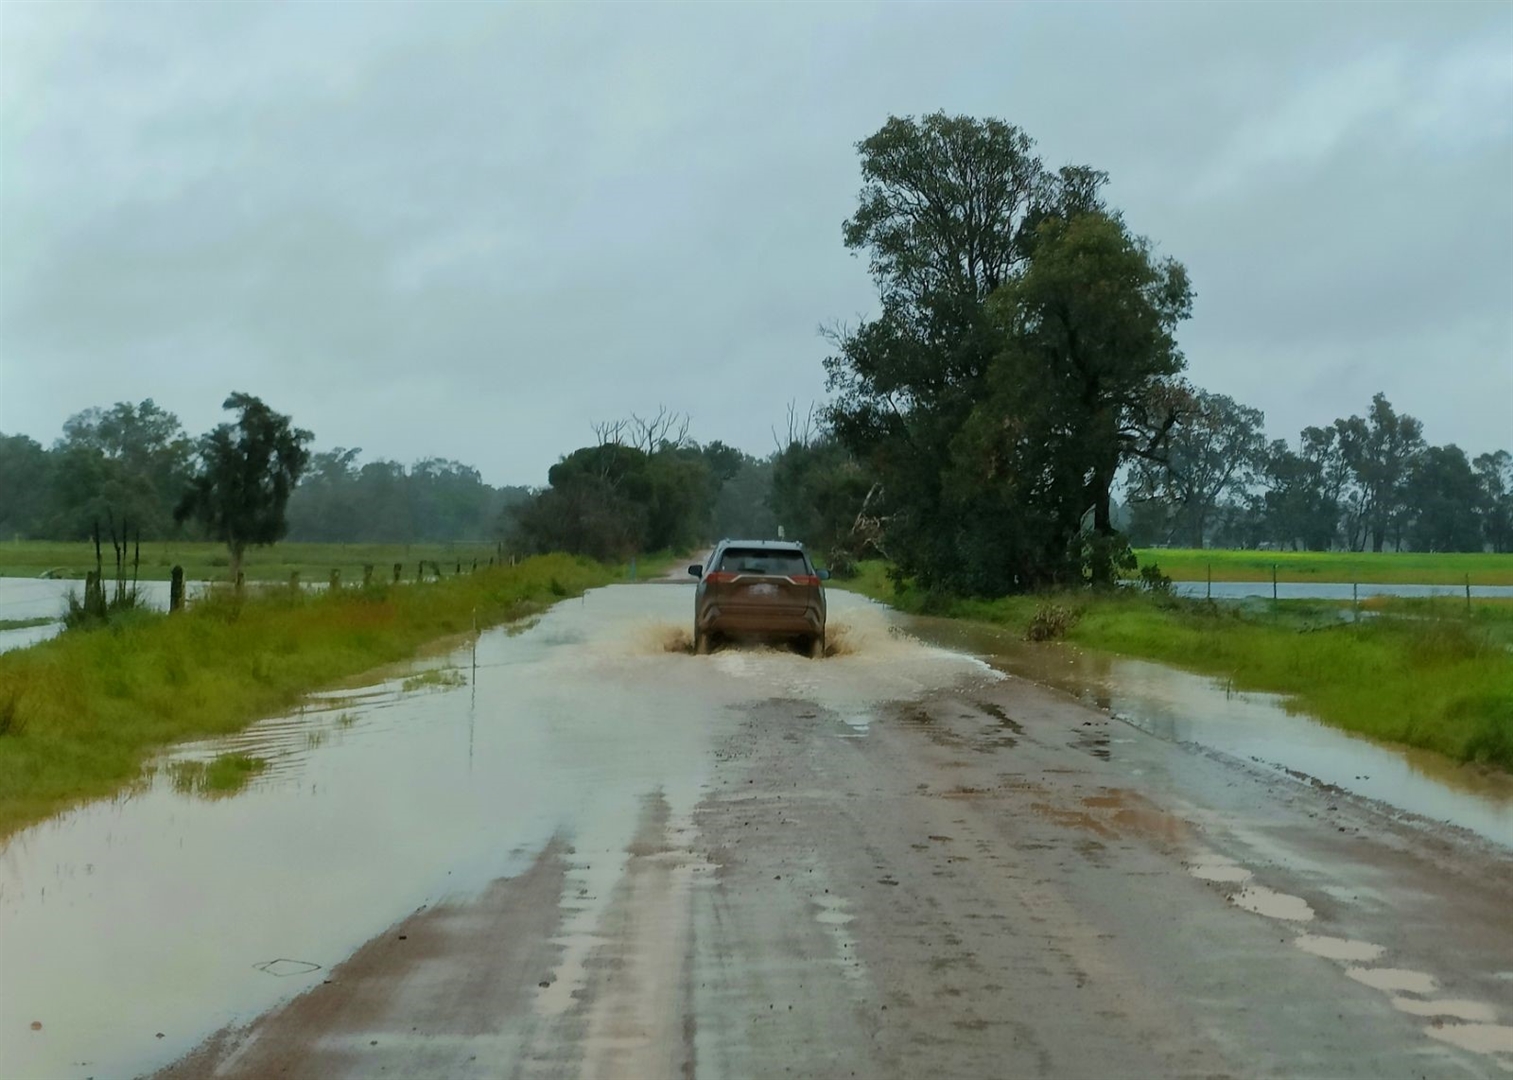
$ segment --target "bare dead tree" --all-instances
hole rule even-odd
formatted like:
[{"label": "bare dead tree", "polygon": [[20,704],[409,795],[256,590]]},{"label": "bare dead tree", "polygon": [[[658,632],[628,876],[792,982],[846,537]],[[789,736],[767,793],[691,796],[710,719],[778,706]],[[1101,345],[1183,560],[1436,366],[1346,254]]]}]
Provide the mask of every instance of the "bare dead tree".
[{"label": "bare dead tree", "polygon": [[656,416],[645,418],[633,413],[627,425],[630,445],[649,455],[665,450],[676,450],[690,445],[688,435],[690,420],[687,414],[669,411],[665,405],[659,404]]},{"label": "bare dead tree", "polygon": [[599,446],[626,446],[626,435],[629,421],[623,420],[613,421],[601,421],[593,423],[591,427]]},{"label": "bare dead tree", "polygon": [[789,401],[786,411],[786,442],[779,436],[776,428],[772,429],[776,449],[781,452],[796,444],[807,448],[818,442],[822,435],[822,430],[817,417],[817,406],[812,402],[805,413],[798,412],[796,401]]},{"label": "bare dead tree", "polygon": [[885,559],[889,558],[882,543],[889,518],[876,513],[874,503],[881,500],[884,490],[881,482],[873,482],[855,518],[849,535],[852,551],[859,555],[869,547]]}]

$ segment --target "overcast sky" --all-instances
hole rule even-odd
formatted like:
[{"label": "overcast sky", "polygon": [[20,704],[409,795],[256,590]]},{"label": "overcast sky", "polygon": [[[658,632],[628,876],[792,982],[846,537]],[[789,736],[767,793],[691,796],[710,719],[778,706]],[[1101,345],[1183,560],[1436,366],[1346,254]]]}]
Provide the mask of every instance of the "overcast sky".
[{"label": "overcast sky", "polygon": [[366,458],[444,456],[476,465],[491,483],[542,483],[553,460],[591,439],[591,422],[667,407],[692,415],[692,434],[765,454],[788,404],[824,398],[822,324],[874,311],[873,286],[840,239],[860,186],[855,146],[889,117],[937,111],[1001,117],[1026,129],[1049,164],[1088,163],[1112,173],[1110,196],[1133,227],[1190,268],[1198,301],[1180,336],[1194,381],[1264,409],[1273,437],[1364,410],[1376,390],[1424,421],[1428,439],[1477,451],[1513,446],[1513,3],[1359,4],[704,4],[81,4],[0,2],[0,430],[53,442],[67,416],[88,406],[153,397],[197,433],[217,423],[227,391],[252,391],[315,431],[319,448],[363,446]]}]

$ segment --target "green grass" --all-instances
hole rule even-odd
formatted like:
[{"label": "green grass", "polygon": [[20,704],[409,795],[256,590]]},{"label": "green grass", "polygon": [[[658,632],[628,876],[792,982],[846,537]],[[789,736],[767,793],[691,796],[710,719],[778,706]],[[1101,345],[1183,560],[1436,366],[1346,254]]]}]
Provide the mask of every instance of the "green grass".
[{"label": "green grass", "polygon": [[50,617],[35,617],[37,618],[13,619],[0,619],[0,631],[4,631],[29,628],[49,624],[58,620]]},{"label": "green grass", "polygon": [[423,585],[345,589],[336,594],[294,592],[286,588],[248,589],[241,599],[230,589],[217,591],[178,615],[133,610],[104,628],[68,632],[31,648],[0,654],[0,838],[86,798],[108,796],[140,780],[151,756],[176,741],[233,732],[254,720],[288,710],[310,691],[413,656],[423,644],[527,614],[559,599],[624,577],[624,570],[566,556],[546,556]]},{"label": "green grass", "polygon": [[[414,581],[420,560],[439,562],[444,576],[454,576],[459,560],[469,572],[475,558],[482,567],[498,552],[492,541],[428,544],[372,544],[282,543],[266,548],[249,548],[244,559],[244,576],[247,581],[285,583],[296,570],[305,582],[328,582],[332,569],[338,569],[345,584],[361,583],[364,564],[373,564],[375,580],[391,581],[395,562],[401,564],[403,580]],[[44,575],[81,578],[96,566],[92,542],[0,541],[0,576],[38,577]],[[141,543],[139,574],[140,580],[168,580],[173,565],[182,565],[189,581],[228,580],[230,559],[223,544],[172,540]],[[107,541],[102,549],[106,578],[114,575],[114,554]]]},{"label": "green grass", "polygon": [[175,789],[182,793],[213,797],[225,796],[242,790],[253,777],[266,769],[267,761],[261,758],[237,754],[223,754],[210,761],[181,761],[172,763],[169,770]]},{"label": "green grass", "polygon": [[411,692],[423,689],[447,689],[460,687],[466,685],[466,677],[456,668],[433,668],[407,678],[402,682],[402,691]]},{"label": "green grass", "polygon": [[1156,562],[1163,573],[1178,581],[1205,581],[1211,567],[1213,581],[1258,582],[1271,580],[1274,565],[1278,581],[1392,584],[1463,585],[1468,579],[1472,585],[1513,585],[1513,554],[1464,554],[1247,551],[1212,549],[1141,549],[1136,552],[1142,566]]},{"label": "green grass", "polygon": [[1341,620],[1339,603],[1321,601],[1221,604],[1156,597],[1129,589],[1110,595],[1068,593],[983,600],[944,600],[892,585],[880,563],[863,564],[858,577],[840,585],[907,610],[994,623],[1025,632],[1038,613],[1055,604],[1076,613],[1066,639],[1082,645],[1226,678],[1238,689],[1282,693],[1297,708],[1336,726],[1380,739],[1431,749],[1459,761],[1473,761],[1513,770],[1513,607],[1500,601],[1476,602],[1468,616],[1464,605],[1391,599],[1361,605],[1378,613],[1356,625]]}]

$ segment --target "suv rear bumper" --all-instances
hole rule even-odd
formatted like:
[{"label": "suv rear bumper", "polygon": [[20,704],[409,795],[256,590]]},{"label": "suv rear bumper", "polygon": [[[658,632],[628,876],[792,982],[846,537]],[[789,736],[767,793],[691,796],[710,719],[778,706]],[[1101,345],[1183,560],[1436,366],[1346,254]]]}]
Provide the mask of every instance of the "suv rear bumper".
[{"label": "suv rear bumper", "polygon": [[824,636],[825,620],[818,611],[811,609],[800,612],[778,612],[768,608],[749,610],[711,607],[705,610],[698,621],[697,628],[703,634],[719,633],[733,635]]}]

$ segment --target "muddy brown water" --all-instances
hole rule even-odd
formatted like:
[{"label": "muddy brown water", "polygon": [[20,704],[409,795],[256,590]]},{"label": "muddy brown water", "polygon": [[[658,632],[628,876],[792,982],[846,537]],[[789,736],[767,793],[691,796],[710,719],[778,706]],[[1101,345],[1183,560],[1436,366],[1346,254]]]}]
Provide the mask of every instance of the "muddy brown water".
[{"label": "muddy brown water", "polygon": [[[0,1073],[9,1076],[107,1076],[145,1072],[175,1060],[215,1030],[250,1019],[323,982],[354,950],[413,913],[482,894],[492,883],[526,872],[552,844],[570,837],[572,856],[558,959],[535,1007],[546,1018],[571,1010],[588,975],[607,909],[637,838],[648,792],[656,792],[668,822],[688,822],[725,750],[767,703],[806,718],[819,713],[833,739],[871,740],[873,726],[906,702],[1020,673],[1073,693],[1162,738],[1317,776],[1343,770],[1381,778],[1349,788],[1508,843],[1508,788],[1428,773],[1407,756],[1288,715],[1273,698],[1227,694],[1212,680],[1061,647],[1029,648],[988,628],[909,620],[837,590],[830,595],[835,656],[819,664],[779,650],[738,650],[700,659],[686,654],[690,590],[666,586],[615,586],[563,603],[535,622],[485,633],[476,646],[426,661],[460,675],[406,691],[404,671],[385,682],[317,696],[295,714],[258,723],[235,737],[178,748],[175,760],[237,751],[266,758],[271,766],[239,794],[210,799],[177,791],[164,769],[139,791],[75,811],[14,836],[0,852]],[[1234,906],[1307,929],[1307,952],[1367,961],[1372,945],[1323,937],[1313,926],[1314,906],[1252,878],[1252,870],[1218,856],[1192,866],[1194,880],[1235,884]],[[1115,765],[1141,732],[1113,724],[1090,729],[1081,751]],[[853,910],[837,895],[815,917],[840,954],[854,951]],[[1137,804],[1083,799],[1088,811],[1146,827]],[[1011,748],[1020,728],[1004,714],[994,739]],[[1057,807],[1031,808],[1051,827],[1063,827]],[[919,843],[946,844],[959,823]],[[951,795],[975,799],[986,792],[967,785]]]},{"label": "muddy brown water", "polygon": [[[819,664],[779,650],[731,651],[700,659],[680,651],[691,609],[690,589],[616,585],[561,604],[531,625],[487,632],[471,649],[441,659],[462,674],[465,686],[403,690],[403,679],[320,697],[296,714],[258,723],[235,737],[182,747],[174,758],[204,758],[231,751],[266,757],[271,767],[237,795],[213,799],[180,793],[162,769],[142,791],[87,806],[13,836],[0,855],[0,1073],[11,1077],[137,1074],[172,1060],[219,1026],[256,1014],[313,985],[366,939],[424,905],[469,894],[526,866],[555,834],[573,835],[577,853],[603,852],[582,871],[584,896],[608,896],[646,791],[661,790],[675,815],[687,815],[697,799],[716,743],[736,719],[735,707],[774,698],[813,701],[846,722],[842,734],[864,735],[879,703],[918,695],[987,670],[979,661],[892,634],[882,608],[837,592],[831,616],[841,654]],[[591,928],[599,912],[588,903],[577,918]]]},{"label": "muddy brown water", "polygon": [[[1272,694],[1231,691],[1223,679],[1191,674],[1168,666],[1063,644],[1033,645],[996,626],[914,617],[904,621],[910,632],[941,646],[978,655],[1000,670],[1063,690],[1133,726],[1165,740],[1196,745],[1382,803],[1410,814],[1466,829],[1513,849],[1513,776],[1472,766],[1463,766],[1434,753],[1377,742],[1336,729],[1290,709],[1285,698]],[[1097,750],[1112,756],[1131,737],[1114,732]]]}]

